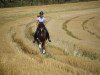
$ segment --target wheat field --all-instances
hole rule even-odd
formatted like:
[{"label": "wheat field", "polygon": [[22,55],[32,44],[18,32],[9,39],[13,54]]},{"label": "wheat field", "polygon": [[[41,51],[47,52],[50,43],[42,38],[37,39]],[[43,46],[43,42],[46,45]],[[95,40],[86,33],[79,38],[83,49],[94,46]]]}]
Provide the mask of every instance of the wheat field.
[{"label": "wheat field", "polygon": [[[82,2],[74,3],[58,4],[41,6],[28,6],[24,7],[4,8],[0,8],[0,75],[100,75],[100,1],[93,1],[89,2]],[[37,26],[36,21],[35,21],[39,11],[41,11],[42,9],[45,13],[45,16],[47,20],[46,26],[50,34],[52,42],[50,44],[47,40],[46,45],[46,54],[41,54],[39,50],[37,43],[33,43],[33,39],[32,35],[35,31]]]}]

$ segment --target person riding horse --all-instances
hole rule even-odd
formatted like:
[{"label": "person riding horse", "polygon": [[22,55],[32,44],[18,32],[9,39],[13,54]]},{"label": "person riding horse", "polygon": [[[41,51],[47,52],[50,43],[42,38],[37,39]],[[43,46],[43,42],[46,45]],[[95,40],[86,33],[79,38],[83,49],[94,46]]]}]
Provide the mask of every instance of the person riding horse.
[{"label": "person riding horse", "polygon": [[36,31],[34,35],[34,39],[33,43],[35,43],[36,39],[37,41],[38,32],[41,27],[45,27],[44,28],[46,31],[47,37],[49,42],[51,42],[48,30],[47,29],[44,24],[45,23],[45,19],[44,15],[43,17],[44,13],[42,10],[39,14],[40,15],[36,17],[39,17],[37,19],[38,25]]}]

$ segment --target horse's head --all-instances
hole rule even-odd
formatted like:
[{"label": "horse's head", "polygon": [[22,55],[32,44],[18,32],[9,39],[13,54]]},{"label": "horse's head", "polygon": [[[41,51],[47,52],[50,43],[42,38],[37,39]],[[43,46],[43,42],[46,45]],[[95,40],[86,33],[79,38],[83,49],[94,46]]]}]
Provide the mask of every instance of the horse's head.
[{"label": "horse's head", "polygon": [[42,32],[46,29],[43,27],[41,27],[40,30]]}]

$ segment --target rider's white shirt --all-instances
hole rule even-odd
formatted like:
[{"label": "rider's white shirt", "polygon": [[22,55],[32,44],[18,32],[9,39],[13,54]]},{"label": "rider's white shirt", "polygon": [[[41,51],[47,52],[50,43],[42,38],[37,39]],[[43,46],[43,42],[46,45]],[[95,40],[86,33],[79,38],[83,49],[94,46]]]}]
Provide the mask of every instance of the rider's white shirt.
[{"label": "rider's white shirt", "polygon": [[40,18],[42,17],[38,17],[37,20],[38,22],[42,22],[45,23],[45,18],[44,17]]}]

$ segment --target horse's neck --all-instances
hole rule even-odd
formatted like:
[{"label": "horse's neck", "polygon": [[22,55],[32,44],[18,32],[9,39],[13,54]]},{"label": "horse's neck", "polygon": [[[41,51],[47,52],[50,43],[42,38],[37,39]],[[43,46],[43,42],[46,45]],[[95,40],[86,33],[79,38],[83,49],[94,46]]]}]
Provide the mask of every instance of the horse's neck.
[{"label": "horse's neck", "polygon": [[40,34],[46,35],[46,31],[44,27],[42,31],[40,29]]}]

